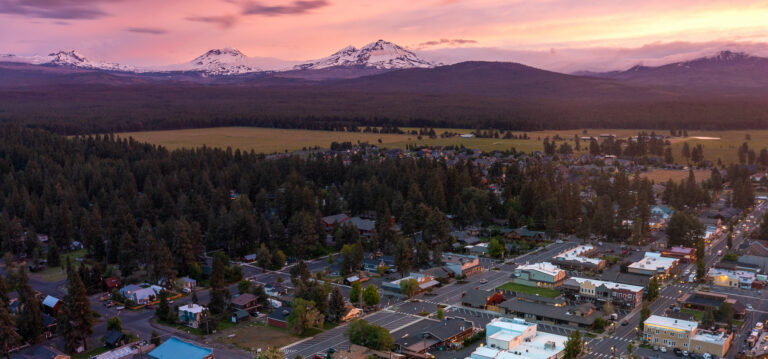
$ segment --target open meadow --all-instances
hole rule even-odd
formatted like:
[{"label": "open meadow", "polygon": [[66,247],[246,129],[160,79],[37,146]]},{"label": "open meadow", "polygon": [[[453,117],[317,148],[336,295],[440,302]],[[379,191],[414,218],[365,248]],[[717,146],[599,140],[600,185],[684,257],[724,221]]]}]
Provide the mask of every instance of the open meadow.
[{"label": "open meadow", "polygon": [[[294,151],[312,147],[328,148],[332,142],[367,142],[389,148],[402,148],[414,144],[434,146],[439,145],[454,145],[487,151],[515,149],[525,152],[543,150],[542,142],[544,138],[558,135],[572,142],[575,135],[597,137],[601,134],[607,133],[614,134],[621,138],[635,135],[641,130],[615,129],[561,130],[526,132],[530,139],[462,138],[457,137],[430,139],[426,137],[421,139],[412,135],[280,129],[248,127],[219,127],[211,128],[117,133],[122,137],[132,137],[136,140],[164,146],[170,149],[187,148],[194,148],[203,146],[236,149],[266,153]],[[714,163],[719,159],[725,164],[738,161],[737,148],[745,142],[758,153],[761,148],[768,147],[768,130],[737,131],[690,131],[687,138],[670,138],[676,163],[684,163],[681,153],[683,143],[687,142],[691,147],[701,143],[704,149],[704,157]],[[439,134],[446,131],[462,133],[472,132],[465,129],[434,129]],[[588,146],[582,141],[582,152]],[[524,132],[513,132],[518,136]],[[746,139],[748,133],[751,139]]]}]

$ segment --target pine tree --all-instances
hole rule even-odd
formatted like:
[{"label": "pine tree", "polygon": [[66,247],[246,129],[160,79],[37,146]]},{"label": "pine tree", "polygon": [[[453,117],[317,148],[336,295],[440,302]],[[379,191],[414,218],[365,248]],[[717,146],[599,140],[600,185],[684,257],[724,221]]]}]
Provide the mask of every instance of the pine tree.
[{"label": "pine tree", "polygon": [[572,332],[568,337],[568,339],[565,344],[564,355],[564,359],[576,359],[581,355],[582,351],[582,344],[579,330],[577,330]]},{"label": "pine tree", "polygon": [[345,306],[345,300],[342,292],[338,286],[334,286],[331,295],[329,302],[328,309],[328,314],[327,316],[330,321],[338,323],[344,314]]},{"label": "pine tree", "polygon": [[20,334],[32,343],[37,343],[40,339],[43,332],[43,328],[41,308],[42,306],[39,299],[32,288],[28,283],[28,277],[24,268],[18,268],[19,285],[18,289],[19,297],[19,305],[20,311],[17,322]]},{"label": "pine tree", "polygon": [[409,243],[408,240],[401,236],[399,236],[397,240],[397,244],[395,248],[394,264],[401,276],[401,278],[410,273],[413,266],[412,258],[413,252]]},{"label": "pine tree", "polygon": [[0,333],[4,333],[0,337],[0,353],[4,355],[6,358],[10,359],[10,350],[16,347],[21,339],[20,335],[15,332],[15,323],[12,317],[6,308],[7,308],[9,304],[0,300]]},{"label": "pine tree", "polygon": [[190,227],[188,222],[183,219],[175,223],[174,242],[173,240],[174,248],[173,254],[174,253],[176,261],[176,269],[179,274],[188,274],[190,266],[195,262],[196,262],[193,248],[189,238]]},{"label": "pine tree", "polygon": [[76,270],[72,269],[71,260],[68,258],[67,266],[68,272],[68,280],[67,295],[64,300],[65,304],[62,309],[63,315],[59,315],[60,325],[61,331],[66,340],[66,348],[68,352],[73,353],[81,345],[87,351],[87,338],[93,334],[93,317],[89,299],[82,281]]},{"label": "pine tree", "polygon": [[0,300],[6,307],[6,309],[9,313],[10,311],[8,292],[8,287],[2,275],[0,275]]},{"label": "pine tree", "polygon": [[49,241],[47,257],[47,265],[50,267],[58,267],[61,265],[61,261],[59,249],[57,244],[53,241]]}]

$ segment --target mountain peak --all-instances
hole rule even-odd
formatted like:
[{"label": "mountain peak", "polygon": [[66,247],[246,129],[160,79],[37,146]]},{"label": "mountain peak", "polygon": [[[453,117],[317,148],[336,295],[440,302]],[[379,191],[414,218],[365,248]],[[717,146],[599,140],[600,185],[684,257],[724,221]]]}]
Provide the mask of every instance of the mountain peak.
[{"label": "mountain peak", "polygon": [[753,56],[743,52],[735,52],[728,50],[723,50],[718,53],[714,56],[709,59],[721,61],[735,61],[747,59]]},{"label": "mountain peak", "polygon": [[189,63],[191,67],[189,70],[204,72],[211,75],[233,75],[263,71],[259,68],[252,65],[251,59],[235,48],[231,47],[227,47],[220,49],[212,49],[200,56],[196,58]]},{"label": "mountain peak", "polygon": [[358,49],[353,46],[348,46],[327,57],[317,60],[295,66],[294,69],[300,70],[307,69],[320,69],[332,67],[359,67],[383,69],[429,68],[435,67],[435,64],[420,58],[412,52],[396,44],[380,39]]}]

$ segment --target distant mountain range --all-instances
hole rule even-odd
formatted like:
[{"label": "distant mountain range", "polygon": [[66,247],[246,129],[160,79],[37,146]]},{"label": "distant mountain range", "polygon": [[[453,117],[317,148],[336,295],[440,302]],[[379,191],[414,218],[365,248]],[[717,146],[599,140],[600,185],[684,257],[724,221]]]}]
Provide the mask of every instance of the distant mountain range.
[{"label": "distant mountain range", "polygon": [[544,70],[516,63],[471,61],[448,65],[433,64],[394,44],[378,41],[359,49],[348,47],[326,58],[292,65],[280,71],[263,71],[260,61],[231,48],[211,50],[187,63],[152,69],[138,69],[111,63],[91,61],[75,51],[54,53],[47,56],[25,58],[9,55],[0,56],[0,121],[24,121],[70,133],[86,131],[145,130],[185,126],[256,125],[269,127],[306,126],[307,120],[316,128],[325,128],[331,120],[338,124],[423,126],[472,128],[476,125],[525,129],[596,127],[665,128],[768,128],[768,78],[768,59],[741,53],[724,51],[705,57],[654,67],[636,66],[624,71],[566,74]]},{"label": "distant mountain range", "polygon": [[22,63],[40,65],[65,67],[116,72],[145,73],[162,73],[195,72],[209,76],[228,76],[268,72],[277,72],[301,70],[316,70],[339,67],[344,68],[391,70],[414,68],[434,68],[436,64],[422,59],[412,52],[396,44],[382,40],[378,40],[359,49],[349,46],[327,57],[293,66],[289,66],[276,70],[265,71],[259,64],[263,62],[263,58],[248,57],[240,51],[234,48],[211,49],[188,63],[155,67],[143,68],[90,60],[76,50],[55,52],[45,56],[19,56],[11,54],[0,55],[0,62]]},{"label": "distant mountain range", "polygon": [[718,91],[742,89],[747,90],[767,89],[768,82],[768,58],[759,57],[739,52],[734,52],[726,50],[710,56],[654,67],[650,67],[638,65],[624,71],[616,71],[600,73],[590,72],[574,73],[577,75],[619,80],[636,84],[684,88],[699,91]]}]

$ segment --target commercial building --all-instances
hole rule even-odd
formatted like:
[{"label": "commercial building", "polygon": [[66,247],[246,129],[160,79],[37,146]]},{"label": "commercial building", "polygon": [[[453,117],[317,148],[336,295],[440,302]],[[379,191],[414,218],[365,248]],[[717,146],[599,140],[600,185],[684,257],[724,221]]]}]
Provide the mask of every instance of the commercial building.
[{"label": "commercial building", "polygon": [[537,324],[527,322],[519,318],[496,318],[486,325],[486,346],[478,347],[469,357],[473,359],[554,359],[563,357],[565,345],[568,338],[564,336],[540,332],[537,331]]},{"label": "commercial building", "polygon": [[567,296],[576,300],[584,300],[594,302],[604,302],[608,301],[622,308],[634,308],[642,303],[645,288],[640,286],[630,285],[625,284],[578,277],[572,277],[565,281],[560,288],[562,293]]},{"label": "commercial building", "polygon": [[395,293],[401,293],[400,282],[411,279],[415,279],[419,286],[418,292],[424,291],[439,284],[439,282],[429,275],[421,273],[412,273],[405,277],[389,282],[383,282],[381,288]]},{"label": "commercial building", "polygon": [[515,277],[512,282],[519,284],[536,287],[553,288],[560,286],[564,281],[567,273],[555,265],[548,262],[539,263],[522,265],[516,268],[514,273]]},{"label": "commercial building", "polygon": [[735,299],[729,298],[726,294],[702,291],[691,291],[693,292],[688,292],[678,299],[681,307],[702,311],[713,310],[718,310],[724,302],[730,304],[734,312],[734,319],[742,320],[746,314],[746,308],[744,304]]},{"label": "commercial building", "polygon": [[663,257],[659,252],[646,252],[645,257],[638,261],[629,265],[626,270],[630,273],[640,274],[648,276],[655,276],[660,279],[663,279],[670,275],[676,268],[679,260],[675,258]]},{"label": "commercial building", "polygon": [[561,306],[544,303],[516,297],[503,302],[498,306],[500,313],[508,315],[523,318],[529,321],[536,322],[542,322],[584,328],[590,328],[593,324],[596,318],[600,317],[600,314],[592,303],[584,303],[579,305]]},{"label": "commercial building", "polygon": [[502,293],[498,291],[477,289],[471,289],[462,294],[461,305],[468,307],[492,310],[498,310],[497,305],[504,301],[504,297]]},{"label": "commercial building", "polygon": [[724,356],[730,346],[733,337],[733,333],[728,333],[724,331],[712,332],[698,329],[698,324],[697,322],[652,315],[644,323],[643,333],[646,341],[652,345],[664,347],[671,349],[678,348],[690,352],[700,354],[708,353],[720,357]]},{"label": "commercial building", "polygon": [[213,349],[201,347],[184,341],[176,337],[171,337],[148,354],[149,359],[214,359]]},{"label": "commercial building", "polygon": [[482,267],[477,256],[472,255],[450,254],[443,254],[442,258],[442,262],[445,263],[445,267],[452,271],[455,276],[470,276],[474,274],[482,272]]},{"label": "commercial building", "polygon": [[724,287],[750,289],[753,283],[756,279],[756,273],[748,271],[732,270],[720,268],[716,268],[712,267],[706,275],[713,285]]},{"label": "commercial building", "polygon": [[583,271],[597,271],[606,267],[606,260],[589,257],[597,252],[597,248],[588,244],[586,245],[580,245],[574,248],[566,250],[555,256],[554,261],[560,268]]},{"label": "commercial building", "polygon": [[464,339],[471,337],[475,332],[473,323],[461,318],[452,318],[450,317],[440,321],[432,320],[427,319],[413,324],[396,332],[395,341],[395,351],[404,354],[416,357],[422,357],[417,354],[423,354],[433,350],[455,349],[460,347]]},{"label": "commercial building", "polygon": [[661,252],[663,257],[674,258],[678,259],[681,263],[691,263],[696,261],[696,250],[693,248],[679,246],[675,246]]}]

